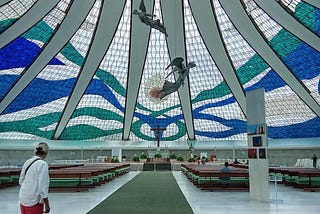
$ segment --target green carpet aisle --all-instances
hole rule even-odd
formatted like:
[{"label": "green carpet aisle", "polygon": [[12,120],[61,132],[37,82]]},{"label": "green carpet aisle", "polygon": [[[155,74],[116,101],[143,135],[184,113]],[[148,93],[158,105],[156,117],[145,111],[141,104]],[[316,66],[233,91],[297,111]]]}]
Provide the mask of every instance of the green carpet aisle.
[{"label": "green carpet aisle", "polygon": [[184,214],[193,213],[191,208],[177,184],[171,172],[172,171],[144,171],[138,175],[94,208],[87,214],[100,214],[109,213],[114,214],[135,213],[170,214],[180,214],[178,213]]}]

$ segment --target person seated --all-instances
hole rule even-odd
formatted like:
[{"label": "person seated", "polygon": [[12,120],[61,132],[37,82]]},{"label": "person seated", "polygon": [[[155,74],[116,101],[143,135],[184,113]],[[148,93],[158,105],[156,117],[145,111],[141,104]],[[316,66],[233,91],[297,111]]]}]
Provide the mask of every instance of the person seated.
[{"label": "person seated", "polygon": [[[221,172],[226,173],[232,172],[231,171],[229,167],[229,163],[227,162],[226,162],[225,161],[224,166],[221,170]],[[226,180],[230,180],[230,177],[226,176],[222,176],[224,177],[220,177],[220,179]]]},{"label": "person seated", "polygon": [[196,157],[196,160],[197,164],[200,164],[201,160],[200,162],[200,157]]},{"label": "person seated", "polygon": [[206,163],[206,157],[204,155],[201,159],[201,163],[204,164]]},{"label": "person seated", "polygon": [[236,164],[240,164],[240,163],[236,158],[235,161],[232,163]]}]

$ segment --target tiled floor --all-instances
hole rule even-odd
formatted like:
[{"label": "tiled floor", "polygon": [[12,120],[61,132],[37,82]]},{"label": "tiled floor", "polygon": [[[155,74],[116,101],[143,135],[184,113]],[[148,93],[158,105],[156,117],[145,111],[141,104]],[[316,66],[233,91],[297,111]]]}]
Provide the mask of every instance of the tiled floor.
[{"label": "tiled floor", "polygon": [[[320,192],[304,192],[300,190],[278,184],[278,192],[277,197],[280,203],[263,203],[249,200],[249,192],[213,192],[201,191],[193,186],[180,171],[172,171],[187,200],[196,214],[249,214],[253,213],[262,214],[315,214],[320,212]],[[49,193],[49,197],[51,205],[51,214],[84,214],[89,210],[139,173],[139,171],[131,171],[130,173],[118,178],[111,182],[99,187],[92,189],[87,192],[75,193]],[[19,187],[9,187],[11,188],[0,189],[0,214],[19,214],[18,197]],[[270,182],[270,198],[275,198],[274,184]]]},{"label": "tiled floor", "polygon": [[305,192],[301,190],[282,185],[277,184],[277,195],[276,195],[274,183],[270,183],[270,199],[277,199],[278,203],[266,203],[250,200],[249,192],[216,192],[202,191],[198,189],[190,183],[183,174],[175,170],[173,173],[177,181],[187,200],[196,214],[254,214],[314,214],[320,212],[320,192]]}]

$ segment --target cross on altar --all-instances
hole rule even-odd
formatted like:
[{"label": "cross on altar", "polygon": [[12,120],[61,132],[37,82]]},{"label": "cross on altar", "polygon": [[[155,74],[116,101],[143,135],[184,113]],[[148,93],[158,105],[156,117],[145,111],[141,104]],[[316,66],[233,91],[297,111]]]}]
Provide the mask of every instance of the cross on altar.
[{"label": "cross on altar", "polygon": [[158,123],[157,128],[151,128],[151,131],[157,131],[157,147],[160,148],[160,131],[164,131],[167,129],[165,128],[160,128],[160,126]]}]

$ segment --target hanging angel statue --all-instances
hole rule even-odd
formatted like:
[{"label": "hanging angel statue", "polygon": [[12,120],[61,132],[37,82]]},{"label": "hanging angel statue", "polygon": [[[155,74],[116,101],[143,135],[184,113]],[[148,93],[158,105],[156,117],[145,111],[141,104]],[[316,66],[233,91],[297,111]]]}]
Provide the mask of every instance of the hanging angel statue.
[{"label": "hanging angel statue", "polygon": [[193,62],[189,62],[187,66],[185,66],[182,62],[185,60],[181,57],[178,57],[171,61],[171,63],[167,66],[166,70],[171,66],[172,66],[172,70],[166,77],[166,79],[173,73],[178,72],[178,76],[175,82],[171,82],[167,80],[165,80],[164,84],[163,84],[162,88],[153,88],[150,92],[150,96],[156,98],[162,99],[166,96],[176,91],[182,86],[184,86],[184,81],[189,74],[190,67],[191,69],[197,65]]},{"label": "hanging angel statue", "polygon": [[146,8],[143,0],[141,0],[139,7],[140,11],[139,11],[136,9],[134,9],[132,13],[135,15],[139,15],[138,16],[141,22],[153,28],[158,30],[167,36],[168,36],[166,29],[162,23],[161,24],[159,19],[154,20],[153,17],[157,17],[154,15],[152,15],[148,13],[146,13]]}]

